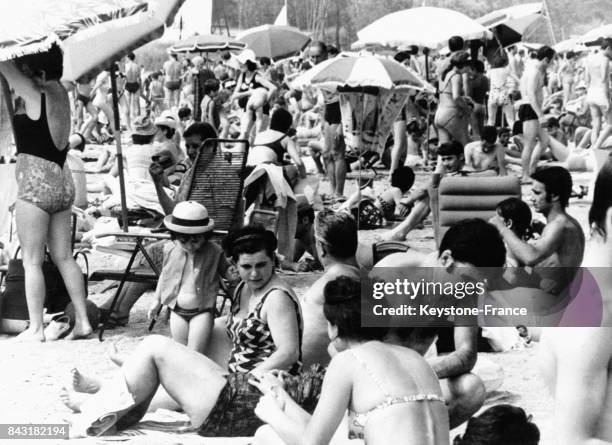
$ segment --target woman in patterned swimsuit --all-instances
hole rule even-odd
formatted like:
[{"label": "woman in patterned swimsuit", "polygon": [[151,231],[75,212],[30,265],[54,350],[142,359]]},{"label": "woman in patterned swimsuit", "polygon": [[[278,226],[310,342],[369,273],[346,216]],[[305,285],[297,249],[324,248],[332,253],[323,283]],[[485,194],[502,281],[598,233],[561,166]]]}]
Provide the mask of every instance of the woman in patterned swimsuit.
[{"label": "woman in patterned swimsuit", "polygon": [[71,210],[75,195],[75,189],[71,173],[65,160],[68,150],[71,121],[68,95],[61,83],[63,55],[59,47],[55,44],[48,52],[21,57],[12,62],[0,62],[0,72],[21,99],[13,119],[13,124],[18,155],[16,169],[18,192],[16,207],[16,218],[25,275],[25,286],[30,326],[19,336],[20,340],[44,341],[43,320],[43,305],[45,297],[45,283],[42,268],[46,245],[53,261],[60,271],[76,311],[76,323],[69,338],[74,339],[87,337],[93,331],[86,316],[85,301],[85,289],[82,272],[72,256],[70,226]]},{"label": "woman in patterned swimsuit", "polygon": [[386,328],[364,328],[361,321],[361,283],[353,278],[342,276],[327,283],[324,290],[324,313],[328,323],[328,334],[331,342],[328,349],[332,358],[326,373],[319,402],[312,416],[303,411],[283,389],[280,382],[270,374],[263,375],[255,383],[264,394],[255,411],[269,426],[258,429],[255,444],[275,445],[288,444],[315,444],[320,445],[346,443],[336,432],[347,410],[349,415],[348,439],[363,439],[365,445],[392,444],[447,445],[449,434],[448,412],[436,374],[422,356],[412,349],[381,342],[387,334]]},{"label": "woman in patterned swimsuit", "polygon": [[253,412],[261,394],[249,381],[255,373],[275,370],[288,371],[285,381],[292,395],[304,406],[312,410],[316,404],[322,378],[320,370],[298,374],[301,364],[302,315],[299,302],[290,286],[274,274],[274,253],[277,242],[274,234],[260,227],[246,226],[230,234],[224,244],[236,264],[242,281],[237,289],[226,327],[233,344],[227,371],[205,356],[164,336],[147,336],[140,346],[124,362],[116,385],[104,388],[84,401],[76,402],[77,397],[69,392],[63,395],[63,402],[73,410],[88,413],[92,406],[101,406],[111,393],[113,400],[129,400],[127,406],[118,405],[99,414],[110,414],[110,425],[97,425],[102,432],[114,424],[120,429],[137,422],[144,414],[160,384],[190,418],[191,422],[202,436],[251,436],[263,423]]}]

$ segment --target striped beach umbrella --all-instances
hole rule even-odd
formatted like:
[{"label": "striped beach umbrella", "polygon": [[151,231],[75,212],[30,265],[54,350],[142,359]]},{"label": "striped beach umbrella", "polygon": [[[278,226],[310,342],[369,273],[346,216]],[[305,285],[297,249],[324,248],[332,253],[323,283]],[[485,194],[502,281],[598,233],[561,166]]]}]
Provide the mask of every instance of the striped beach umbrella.
[{"label": "striped beach umbrella", "polygon": [[246,44],[226,36],[220,35],[196,35],[176,43],[170,47],[170,52],[175,54],[184,53],[216,52],[217,51],[240,51],[246,48]]},{"label": "striped beach umbrella", "polygon": [[38,0],[22,0],[10,3],[10,13],[3,14],[0,20],[0,61],[10,60],[25,55],[39,53],[49,50],[53,43],[58,43],[64,52],[64,80],[75,80],[83,75],[95,72],[108,67],[110,60],[116,60],[125,54],[162,35],[165,27],[170,25],[183,0],[64,0],[60,1]]},{"label": "striped beach umbrella", "polygon": [[[414,71],[392,59],[379,57],[372,55],[337,57],[329,61],[324,62],[312,68],[315,72],[310,78],[310,83],[314,85],[331,85],[351,87],[374,87],[386,89],[413,89],[421,91],[435,92],[435,89],[418,74]],[[304,81],[303,77],[300,81]]]}]

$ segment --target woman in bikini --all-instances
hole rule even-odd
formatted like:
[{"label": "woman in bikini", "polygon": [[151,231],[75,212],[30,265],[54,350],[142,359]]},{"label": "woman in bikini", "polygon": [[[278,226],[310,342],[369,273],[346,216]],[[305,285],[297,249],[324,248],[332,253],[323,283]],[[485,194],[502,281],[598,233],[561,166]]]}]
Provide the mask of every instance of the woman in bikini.
[{"label": "woman in bikini", "polygon": [[467,71],[469,56],[465,53],[457,53],[451,57],[450,68],[442,77],[443,81],[440,90],[440,101],[435,116],[434,123],[438,131],[438,136],[440,143],[450,142],[452,140],[456,140],[465,146],[469,141],[468,127],[471,110],[470,101],[465,95],[463,88],[463,74]]},{"label": "woman in bikini", "polygon": [[242,73],[239,76],[234,93],[231,99],[238,101],[238,105],[243,111],[241,122],[241,130],[240,139],[249,139],[253,125],[257,121],[256,133],[263,131],[263,116],[266,112],[265,107],[269,111],[269,100],[278,88],[274,84],[262,76],[257,70],[257,65],[255,55],[252,50],[244,50],[238,57]]},{"label": "woman in bikini", "polygon": [[342,276],[326,284],[324,291],[324,313],[328,323],[328,332],[331,342],[328,349],[332,358],[326,372],[319,402],[312,416],[305,412],[282,387],[282,382],[270,374],[254,375],[253,383],[259,387],[263,394],[254,412],[269,425],[259,429],[255,437],[255,444],[332,444],[345,443],[346,439],[340,436],[338,428],[348,408],[348,439],[363,439],[366,445],[411,443],[423,445],[448,445],[449,435],[448,413],[437,377],[423,357],[414,350],[381,342],[387,334],[386,328],[363,328],[361,322],[361,286],[358,280]]},{"label": "woman in bikini", "polygon": [[[253,373],[276,370],[288,371],[284,382],[296,391],[290,391],[303,405],[311,409],[315,407],[322,378],[321,372],[316,370],[299,373],[301,366],[302,317],[299,301],[289,284],[274,273],[274,253],[277,243],[275,236],[261,227],[246,226],[231,233],[224,243],[234,261],[242,280],[236,290],[229,315],[217,320],[225,323],[225,328],[230,340],[230,352],[221,359],[229,362],[222,367],[207,357],[166,337],[155,335],[146,337],[122,364],[121,372],[111,385],[97,385],[93,395],[65,391],[62,395],[63,402],[75,412],[81,412],[74,425],[74,430],[92,435],[102,434],[115,425],[121,430],[135,423],[144,415],[160,385],[188,416],[200,435],[211,437],[223,436],[232,437],[252,436],[263,423],[253,412],[261,394],[249,381]],[[75,382],[74,391],[82,391],[84,386]],[[79,373],[79,381],[92,381]],[[311,391],[301,391],[306,386],[310,387]],[[214,337],[211,346],[217,346]]]},{"label": "woman in bikini", "polygon": [[69,339],[87,338],[93,332],[87,317],[85,303],[85,289],[81,270],[72,256],[70,227],[71,211],[75,196],[75,186],[66,159],[69,143],[71,120],[68,94],[60,82],[63,69],[63,54],[58,46],[54,45],[48,52],[21,57],[12,62],[0,62],[0,72],[21,100],[13,119],[13,125],[17,150],[16,178],[18,186],[17,200],[15,209],[18,235],[21,247],[25,277],[26,296],[30,326],[19,336],[20,340],[45,341],[43,326],[43,305],[45,298],[45,280],[42,268],[46,245],[53,261],[59,270],[75,308],[75,325]]}]

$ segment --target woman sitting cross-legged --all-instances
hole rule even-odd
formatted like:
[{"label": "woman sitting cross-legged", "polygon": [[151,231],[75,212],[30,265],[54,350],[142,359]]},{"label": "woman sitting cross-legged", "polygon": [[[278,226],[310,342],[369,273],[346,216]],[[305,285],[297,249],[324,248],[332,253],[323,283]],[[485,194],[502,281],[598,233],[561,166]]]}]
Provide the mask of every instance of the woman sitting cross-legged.
[{"label": "woman sitting cross-legged", "polygon": [[333,357],[325,376],[319,402],[312,416],[305,412],[282,388],[282,383],[271,374],[255,375],[254,382],[264,394],[254,412],[269,425],[258,430],[255,443],[263,445],[280,444],[335,444],[347,441],[334,435],[348,408],[349,416],[349,439],[360,438],[368,445],[396,443],[412,443],[422,445],[448,444],[449,436],[448,413],[436,375],[421,355],[412,349],[381,342],[386,334],[386,328],[365,328],[361,326],[361,286],[358,280],[342,276],[328,283],[325,288],[324,314],[328,322],[328,331],[331,342],[328,350]]},{"label": "woman sitting cross-legged", "polygon": [[93,388],[94,394],[89,396],[65,390],[61,399],[72,411],[81,412],[72,429],[88,435],[101,435],[114,426],[121,430],[137,422],[145,413],[160,385],[189,417],[192,424],[202,436],[251,436],[262,423],[253,412],[261,394],[249,381],[252,371],[288,370],[286,381],[293,395],[307,408],[313,408],[316,403],[322,377],[319,370],[299,374],[301,362],[302,317],[298,300],[290,286],[274,273],[274,252],[277,243],[273,233],[259,227],[246,226],[230,234],[225,242],[237,267],[242,281],[236,291],[230,315],[227,320],[227,332],[232,342],[228,372],[205,356],[168,338],[156,335],[147,337],[123,363],[120,376],[110,385],[94,386],[78,384],[88,379],[79,374],[79,379],[73,380],[74,391]]}]

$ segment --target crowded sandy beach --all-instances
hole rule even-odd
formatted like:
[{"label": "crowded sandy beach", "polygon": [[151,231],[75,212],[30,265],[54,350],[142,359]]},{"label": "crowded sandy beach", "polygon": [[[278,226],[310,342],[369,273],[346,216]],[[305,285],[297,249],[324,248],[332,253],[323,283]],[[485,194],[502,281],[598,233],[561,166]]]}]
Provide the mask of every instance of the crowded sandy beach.
[{"label": "crowded sandy beach", "polygon": [[[35,0],[14,7],[14,18],[0,34],[0,354],[4,357],[0,383],[0,442],[172,444],[334,444],[511,445],[612,443],[611,313],[612,283],[612,98],[611,94],[612,26],[605,24],[561,40],[548,2],[517,5],[471,17],[464,10],[423,5],[379,11],[358,31],[341,36],[337,11],[335,40],[327,29],[329,2],[313,2],[308,28],[293,26],[301,12],[285,3],[277,16],[248,29],[229,29],[226,6],[178,0],[67,1],[55,6]],[[203,18],[204,32],[187,34],[189,16]],[[210,22],[222,9],[226,30]]]}]

